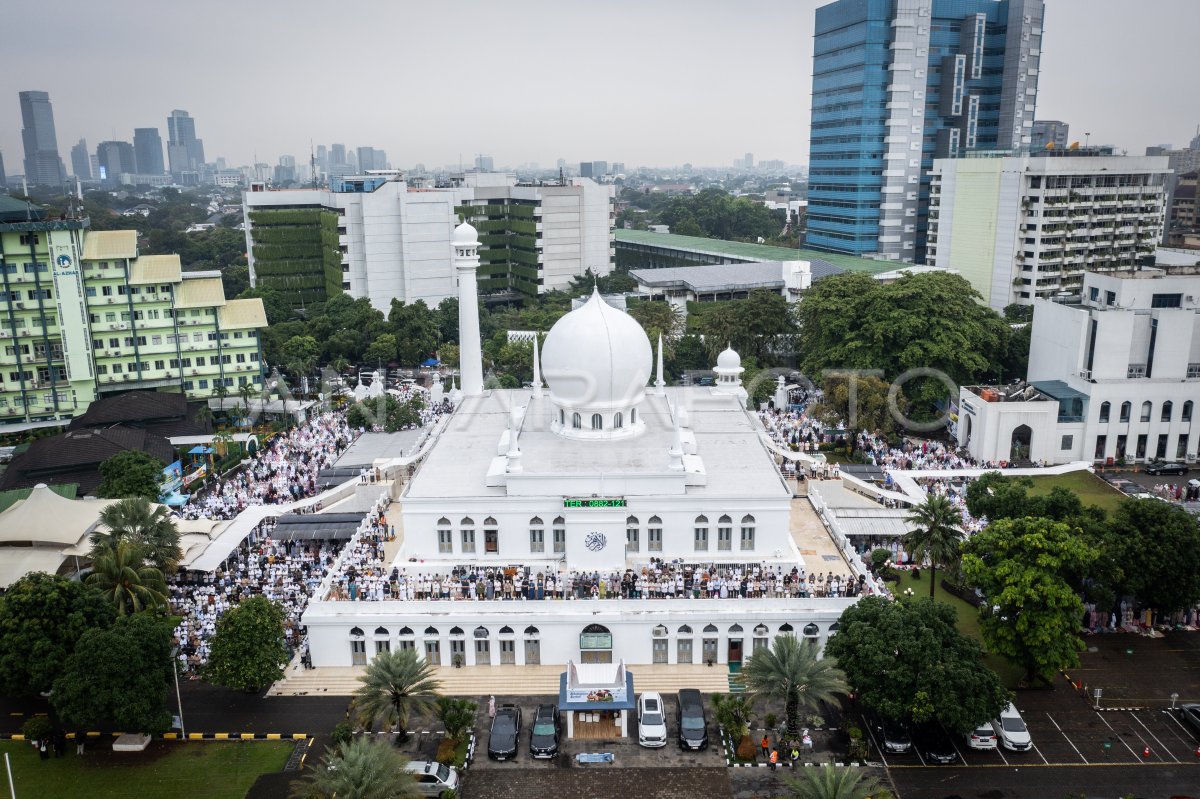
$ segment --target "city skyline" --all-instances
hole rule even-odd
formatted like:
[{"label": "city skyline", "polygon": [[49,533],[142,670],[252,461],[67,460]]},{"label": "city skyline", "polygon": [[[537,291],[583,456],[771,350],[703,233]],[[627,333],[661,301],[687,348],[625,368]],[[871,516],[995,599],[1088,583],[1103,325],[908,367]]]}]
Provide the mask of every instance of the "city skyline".
[{"label": "city skyline", "polygon": [[[52,8],[24,5],[9,10],[13,28],[37,30],[52,24],[63,47],[48,61],[36,37],[18,37],[7,49],[13,63],[39,63],[37,74],[14,68],[0,79],[0,152],[7,154],[10,174],[23,159],[18,91],[47,91],[53,104],[60,155],[79,139],[132,141],[134,128],[156,127],[166,142],[166,119],[174,108],[189,110],[210,161],[224,156],[231,165],[273,162],[286,153],[306,162],[310,143],[377,147],[397,166],[473,163],[477,154],[491,155],[497,166],[536,162],[543,168],[595,158],[647,166],[727,166],[749,150],[759,160],[807,163],[814,10],[823,3],[808,2],[782,7],[764,2],[637,5],[620,1],[589,8],[528,1],[515,19],[510,10],[475,3],[421,9],[371,3],[338,19],[317,3],[291,3],[282,23],[274,6],[220,3],[202,17],[136,0],[126,0],[103,7],[80,6],[67,15]],[[1168,0],[1137,8],[1139,29],[1155,30],[1155,37],[1129,38],[1128,0],[1050,0],[1046,10],[1047,49],[1043,56],[1037,116],[1069,122],[1073,139],[1109,144],[1139,155],[1149,144],[1185,144],[1195,133],[1200,110],[1185,102],[1200,56],[1188,41],[1200,21],[1200,6],[1186,0]],[[236,17],[238,27],[277,33],[255,47],[213,48]],[[389,30],[407,31],[396,46],[364,48],[342,60],[340,44]],[[137,91],[101,86],[80,76],[137,74]],[[140,46],[114,51],[103,44],[124,33],[136,34]],[[492,84],[481,64],[505,63],[504,79]],[[149,63],[175,64],[177,68],[146,70]],[[1171,53],[1170,70],[1153,53]],[[302,43],[309,29],[320,39]],[[719,101],[721,114],[705,115]],[[358,23],[370,17],[368,33]]]}]

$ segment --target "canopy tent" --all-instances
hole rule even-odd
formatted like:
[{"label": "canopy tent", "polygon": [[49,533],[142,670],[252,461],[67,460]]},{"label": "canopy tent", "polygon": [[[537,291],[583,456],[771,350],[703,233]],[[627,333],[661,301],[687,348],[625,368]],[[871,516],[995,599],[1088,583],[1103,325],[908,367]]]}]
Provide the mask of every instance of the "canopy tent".
[{"label": "canopy tent", "polygon": [[204,455],[211,454],[215,452],[213,448],[198,444],[189,450],[187,454],[194,455]]},{"label": "canopy tent", "polygon": [[440,361],[435,358],[428,358],[421,362],[421,366],[431,367],[439,365]]},{"label": "canopy tent", "polygon": [[0,588],[6,589],[29,572],[39,571],[51,574],[56,573],[67,556],[57,549],[44,547],[0,547]]},{"label": "canopy tent", "polygon": [[272,534],[273,539],[278,540],[349,539],[362,523],[365,513],[324,513],[322,514],[287,514],[280,517]]},{"label": "canopy tent", "polygon": [[76,545],[98,524],[100,511],[117,500],[73,500],[62,497],[43,484],[37,484],[26,499],[19,501],[0,515],[0,544],[22,542],[69,547]]}]

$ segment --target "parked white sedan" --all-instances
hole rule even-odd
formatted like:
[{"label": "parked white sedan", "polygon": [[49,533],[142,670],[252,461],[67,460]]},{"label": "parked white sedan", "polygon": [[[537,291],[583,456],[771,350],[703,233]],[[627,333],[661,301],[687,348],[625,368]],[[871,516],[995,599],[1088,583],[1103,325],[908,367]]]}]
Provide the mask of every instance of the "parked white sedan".
[{"label": "parked white sedan", "polygon": [[992,727],[1004,748],[1014,751],[1029,751],[1032,747],[1032,740],[1027,727],[1014,705],[1010,703],[1002,712],[999,717],[991,722]]}]

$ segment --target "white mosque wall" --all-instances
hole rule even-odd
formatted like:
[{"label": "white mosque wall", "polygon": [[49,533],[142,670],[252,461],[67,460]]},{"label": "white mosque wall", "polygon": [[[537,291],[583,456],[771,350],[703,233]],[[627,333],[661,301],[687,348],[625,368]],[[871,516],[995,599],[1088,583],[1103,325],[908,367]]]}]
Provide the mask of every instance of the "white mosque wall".
[{"label": "white mosque wall", "polygon": [[[613,663],[623,660],[629,665],[660,663],[702,663],[711,658],[716,666],[747,657],[781,633],[814,639],[823,647],[835,623],[856,598],[613,600],[578,600],[319,602],[312,602],[302,619],[308,630],[313,666],[361,666],[385,646],[393,651],[410,646],[422,657],[450,667],[459,654],[463,666],[555,664],[585,661],[580,634],[595,624],[612,634],[611,650],[603,650]],[[786,623],[792,631],[780,631]],[[406,626],[412,634],[400,634]],[[355,649],[361,652],[356,663]]]}]

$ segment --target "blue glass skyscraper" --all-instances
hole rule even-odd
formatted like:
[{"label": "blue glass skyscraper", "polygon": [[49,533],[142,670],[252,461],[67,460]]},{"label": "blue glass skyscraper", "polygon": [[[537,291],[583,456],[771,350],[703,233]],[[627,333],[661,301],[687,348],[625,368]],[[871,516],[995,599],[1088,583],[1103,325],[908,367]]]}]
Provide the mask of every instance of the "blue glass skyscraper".
[{"label": "blue glass skyscraper", "polygon": [[1042,34],[1044,0],[838,0],[816,10],[806,245],[812,248],[919,263],[924,256],[930,170],[934,157],[950,157],[972,149],[1010,149],[1028,146],[1034,117]]}]

